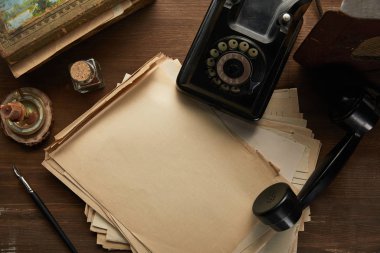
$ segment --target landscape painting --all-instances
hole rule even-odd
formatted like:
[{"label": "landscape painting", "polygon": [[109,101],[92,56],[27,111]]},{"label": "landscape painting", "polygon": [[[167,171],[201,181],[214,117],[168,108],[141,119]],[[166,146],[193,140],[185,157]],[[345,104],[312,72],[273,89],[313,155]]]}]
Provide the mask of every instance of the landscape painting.
[{"label": "landscape painting", "polygon": [[63,3],[68,0],[0,0],[0,30],[7,31],[8,33],[18,29],[29,22],[37,17],[42,15]]}]

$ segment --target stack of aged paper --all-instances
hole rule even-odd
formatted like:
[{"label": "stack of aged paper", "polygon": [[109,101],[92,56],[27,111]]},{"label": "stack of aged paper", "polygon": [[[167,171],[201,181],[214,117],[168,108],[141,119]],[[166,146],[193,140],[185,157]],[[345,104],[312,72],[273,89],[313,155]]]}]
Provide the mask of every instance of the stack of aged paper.
[{"label": "stack of aged paper", "polygon": [[129,78],[56,136],[56,141],[46,149],[46,156],[43,165],[87,203],[85,213],[91,230],[97,233],[97,243],[108,249],[130,250],[138,252],[296,252],[298,230],[303,230],[303,221],[309,220],[309,210],[305,210],[303,219],[297,226],[285,232],[276,233],[258,221],[251,211],[252,204],[257,195],[268,186],[279,181],[291,182],[296,192],[302,186],[314,168],[317,160],[320,144],[313,136],[299,112],[296,89],[276,91],[262,120],[254,124],[245,122],[216,111],[177,91],[175,80],[181,66],[178,61],[159,54],[148,62]]}]

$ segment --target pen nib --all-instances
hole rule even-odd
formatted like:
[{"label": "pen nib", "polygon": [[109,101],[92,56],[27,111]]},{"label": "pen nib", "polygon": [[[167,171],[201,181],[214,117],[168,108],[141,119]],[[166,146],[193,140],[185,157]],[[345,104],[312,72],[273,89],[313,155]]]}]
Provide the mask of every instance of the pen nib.
[{"label": "pen nib", "polygon": [[17,177],[20,178],[21,176],[21,175],[17,168],[14,164],[12,164],[13,170]]},{"label": "pen nib", "polygon": [[31,193],[33,193],[33,190],[32,189],[24,178],[19,171],[15,165],[14,164],[12,165],[13,169],[14,172],[18,178],[22,183],[27,190]]}]

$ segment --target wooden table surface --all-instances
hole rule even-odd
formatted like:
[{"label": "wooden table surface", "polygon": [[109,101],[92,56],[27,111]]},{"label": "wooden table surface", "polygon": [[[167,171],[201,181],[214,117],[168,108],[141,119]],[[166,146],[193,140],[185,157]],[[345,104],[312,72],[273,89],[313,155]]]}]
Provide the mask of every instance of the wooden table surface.
[{"label": "wooden table surface", "polygon": [[[73,47],[36,70],[18,79],[14,78],[4,62],[0,63],[0,97],[4,97],[16,88],[31,86],[44,91],[53,101],[54,121],[50,137],[40,145],[31,148],[20,145],[4,135],[0,134],[0,253],[21,252],[69,252],[64,244],[30,198],[11,170],[11,163],[16,164],[34,189],[39,194],[77,248],[79,252],[106,252],[101,247],[96,245],[96,235],[90,231],[84,215],[84,203],[41,165],[44,157],[43,148],[53,142],[53,136],[84,112],[122,80],[125,73],[131,73],[157,53],[161,52],[183,61],[210,2],[206,0],[157,0],[154,4],[116,23],[90,38]],[[306,224],[306,231],[299,234],[298,252],[303,253],[329,252],[336,253],[380,253],[380,161],[379,150],[380,130],[378,126],[366,135],[345,167],[330,186],[312,205],[312,221]],[[311,87],[312,77],[290,57],[278,85],[279,88],[299,87],[301,110],[308,121],[308,125],[315,133],[315,137],[322,141],[321,158],[345,135],[343,130],[336,126],[328,119],[326,106]],[[105,89],[83,95],[74,91],[68,75],[67,66],[74,61],[93,57],[98,60],[102,67],[102,72],[106,85]],[[314,2],[307,12],[302,30],[295,49],[318,20]],[[324,9],[338,9],[340,0],[322,0]]]}]

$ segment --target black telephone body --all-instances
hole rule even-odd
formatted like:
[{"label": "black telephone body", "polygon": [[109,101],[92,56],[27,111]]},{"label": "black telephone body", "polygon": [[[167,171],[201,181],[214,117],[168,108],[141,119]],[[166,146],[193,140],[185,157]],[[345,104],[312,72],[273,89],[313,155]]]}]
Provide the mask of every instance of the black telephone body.
[{"label": "black telephone body", "polygon": [[177,82],[179,89],[196,97],[203,101],[220,109],[245,118],[249,120],[259,120],[263,114],[290,53],[302,25],[302,17],[312,0],[213,0],[194,40],[177,78]]}]

